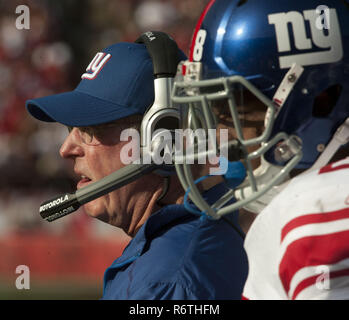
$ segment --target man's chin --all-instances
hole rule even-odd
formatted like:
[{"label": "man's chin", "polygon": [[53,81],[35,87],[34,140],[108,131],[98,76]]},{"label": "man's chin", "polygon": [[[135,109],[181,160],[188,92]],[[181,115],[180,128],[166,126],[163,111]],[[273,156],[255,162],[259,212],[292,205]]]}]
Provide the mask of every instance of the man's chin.
[{"label": "man's chin", "polygon": [[104,222],[109,223],[109,216],[106,211],[104,207],[95,203],[98,199],[84,205],[83,208],[86,214],[91,217],[94,218],[95,218]]}]

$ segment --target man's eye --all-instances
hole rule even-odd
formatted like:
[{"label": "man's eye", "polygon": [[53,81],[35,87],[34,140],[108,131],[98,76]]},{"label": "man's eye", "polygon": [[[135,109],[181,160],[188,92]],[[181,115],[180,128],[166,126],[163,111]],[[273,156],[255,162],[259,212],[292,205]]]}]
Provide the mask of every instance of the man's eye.
[{"label": "man's eye", "polygon": [[88,127],[79,127],[79,130],[83,133],[93,136],[94,134],[95,129],[94,131],[92,128]]}]

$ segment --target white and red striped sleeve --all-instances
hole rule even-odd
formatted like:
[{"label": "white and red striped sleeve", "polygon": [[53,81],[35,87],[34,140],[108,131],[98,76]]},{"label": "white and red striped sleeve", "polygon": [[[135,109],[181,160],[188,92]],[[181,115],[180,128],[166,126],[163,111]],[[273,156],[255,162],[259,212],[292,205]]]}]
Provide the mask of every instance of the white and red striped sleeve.
[{"label": "white and red striped sleeve", "polygon": [[256,219],[246,237],[245,246],[249,261],[250,269],[243,295],[248,299],[349,299],[349,160],[345,159],[296,179],[279,195],[273,201]]}]

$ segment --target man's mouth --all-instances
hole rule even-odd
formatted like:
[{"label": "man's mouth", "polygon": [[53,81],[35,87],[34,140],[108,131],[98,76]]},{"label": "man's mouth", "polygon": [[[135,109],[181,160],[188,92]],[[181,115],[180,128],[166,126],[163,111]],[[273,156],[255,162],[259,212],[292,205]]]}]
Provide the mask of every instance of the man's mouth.
[{"label": "man's mouth", "polygon": [[88,177],[84,175],[79,176],[81,177],[77,184],[77,189],[78,189],[82,188],[86,186],[93,181]]}]

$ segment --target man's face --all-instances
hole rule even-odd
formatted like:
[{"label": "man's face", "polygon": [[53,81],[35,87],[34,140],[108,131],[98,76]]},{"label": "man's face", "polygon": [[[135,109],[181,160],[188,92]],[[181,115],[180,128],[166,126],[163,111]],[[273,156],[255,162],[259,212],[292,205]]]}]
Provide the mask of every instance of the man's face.
[{"label": "man's face", "polygon": [[[266,106],[249,92],[244,92],[241,100],[237,99],[237,109],[239,116],[240,121],[242,128],[242,132],[244,140],[253,139],[260,136],[263,132],[264,128],[264,120],[267,110]],[[221,129],[228,128],[229,135],[229,139],[237,138],[237,135],[231,115],[229,111],[227,102],[219,103],[215,108],[215,113],[219,115],[217,121],[218,119],[218,128]],[[258,158],[251,161],[253,168],[257,168],[260,163],[260,159]],[[259,145],[254,145],[247,148],[248,154],[258,149]]]},{"label": "man's face", "polygon": [[[73,160],[74,164],[74,171],[78,177],[77,189],[83,188],[91,183],[95,182],[117,170],[125,166],[120,159],[120,154],[123,147],[129,141],[120,141],[120,135],[122,130],[126,128],[120,119],[120,124],[117,122],[110,126],[100,126],[88,128],[70,128],[70,132],[60,149],[60,154],[63,158]],[[84,205],[84,209],[87,214],[118,227],[126,228],[130,218],[126,215],[130,205],[132,205],[132,197],[137,194],[137,184],[131,182],[130,184]]]}]

